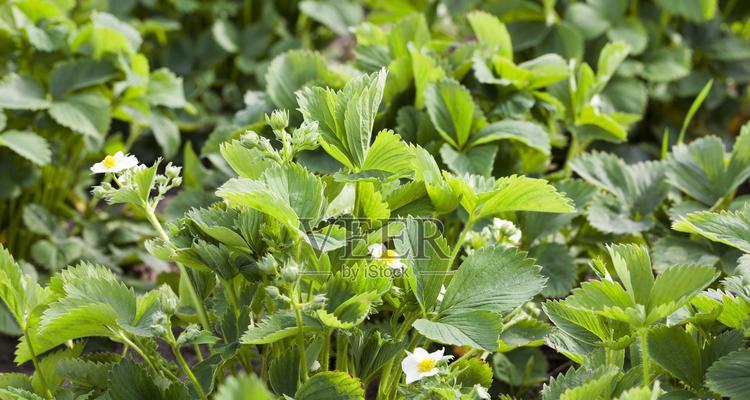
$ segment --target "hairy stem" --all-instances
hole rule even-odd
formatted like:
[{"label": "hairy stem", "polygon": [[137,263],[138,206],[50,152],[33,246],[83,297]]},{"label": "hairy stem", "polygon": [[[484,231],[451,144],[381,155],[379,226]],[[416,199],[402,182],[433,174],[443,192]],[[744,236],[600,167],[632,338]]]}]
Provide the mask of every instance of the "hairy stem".
[{"label": "hairy stem", "polygon": [[647,386],[650,385],[649,364],[648,348],[647,339],[647,329],[641,329],[639,332],[640,341],[643,372],[643,384]]},{"label": "hairy stem", "polygon": [[455,244],[451,254],[449,265],[453,264],[469,232],[472,230],[474,223],[473,215],[470,215],[468,220],[464,226]]},{"label": "hairy stem", "polygon": [[[177,263],[177,265],[181,275],[186,280],[188,292],[201,324],[205,330],[211,332],[211,328],[203,302],[198,295],[194,282],[188,272],[182,264]],[[172,244],[167,234],[155,214],[155,210],[147,204],[142,207],[146,213],[147,218],[157,231],[162,240],[163,240],[168,244]]]},{"label": "hairy stem", "polygon": [[176,357],[178,362],[188,378],[192,383],[201,399],[206,400],[208,399],[200,384],[182,355],[170,331],[169,333],[170,339],[170,344],[173,352]]},{"label": "hairy stem", "polygon": [[295,312],[298,329],[296,337],[296,340],[300,355],[302,378],[302,382],[306,381],[308,377],[308,373],[304,337],[303,324],[302,311],[298,301],[300,297],[299,290],[299,282],[291,288],[290,292],[291,304]]},{"label": "hairy stem", "polygon": [[50,399],[55,399],[50,389],[43,371],[40,367],[38,361],[35,351],[34,351],[30,336],[27,328],[24,328],[23,331],[24,336],[26,339],[31,357],[32,362],[36,372],[37,372],[41,383],[45,392],[46,397]]}]

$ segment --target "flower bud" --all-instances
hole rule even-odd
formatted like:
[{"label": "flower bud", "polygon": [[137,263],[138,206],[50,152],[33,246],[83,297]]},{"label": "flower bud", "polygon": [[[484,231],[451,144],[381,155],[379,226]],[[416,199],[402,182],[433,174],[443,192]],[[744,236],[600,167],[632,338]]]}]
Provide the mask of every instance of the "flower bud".
[{"label": "flower bud", "polygon": [[181,167],[175,166],[170,163],[166,167],[165,171],[165,175],[169,178],[173,178],[178,177],[181,171]]},{"label": "flower bud", "polygon": [[180,186],[183,180],[182,177],[178,176],[172,179],[172,186],[175,187]]},{"label": "flower bud", "polygon": [[267,254],[257,262],[257,266],[260,271],[266,274],[272,274],[276,273],[278,264],[275,258],[269,254]]},{"label": "flower bud", "polygon": [[270,125],[273,130],[279,130],[279,131],[284,129],[288,126],[289,122],[289,114],[287,110],[274,110],[270,116],[266,115],[266,122]]},{"label": "flower bud", "polygon": [[266,295],[272,299],[276,299],[280,297],[281,295],[280,291],[279,291],[278,287],[274,286],[266,286],[265,289]]},{"label": "flower bud", "polygon": [[299,274],[299,269],[297,265],[295,264],[290,264],[283,269],[281,273],[282,279],[283,279],[288,282],[294,282],[297,278]]},{"label": "flower bud", "polygon": [[103,198],[108,192],[108,190],[101,186],[97,186],[92,189],[92,193],[95,198]]}]

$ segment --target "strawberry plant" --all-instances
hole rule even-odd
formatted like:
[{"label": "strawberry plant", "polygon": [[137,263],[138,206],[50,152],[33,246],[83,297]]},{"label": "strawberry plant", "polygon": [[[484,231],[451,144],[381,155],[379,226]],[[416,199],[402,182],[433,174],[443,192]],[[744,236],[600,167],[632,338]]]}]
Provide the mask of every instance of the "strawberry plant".
[{"label": "strawberry plant", "polygon": [[750,202],[750,130],[747,89],[750,41],[747,6],[733,1],[592,0],[426,1],[63,2],[17,0],[0,6],[0,50],[7,55],[0,81],[0,196],[0,337],[13,360],[1,361],[0,399],[523,399],[750,398]]}]

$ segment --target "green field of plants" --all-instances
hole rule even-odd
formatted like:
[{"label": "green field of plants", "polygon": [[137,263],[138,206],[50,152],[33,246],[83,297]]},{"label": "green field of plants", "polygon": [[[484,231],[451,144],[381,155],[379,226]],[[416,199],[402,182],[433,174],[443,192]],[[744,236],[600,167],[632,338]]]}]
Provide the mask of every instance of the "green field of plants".
[{"label": "green field of plants", "polygon": [[750,1],[738,0],[3,0],[0,9],[0,400],[220,400],[457,399],[625,400],[750,399]]}]

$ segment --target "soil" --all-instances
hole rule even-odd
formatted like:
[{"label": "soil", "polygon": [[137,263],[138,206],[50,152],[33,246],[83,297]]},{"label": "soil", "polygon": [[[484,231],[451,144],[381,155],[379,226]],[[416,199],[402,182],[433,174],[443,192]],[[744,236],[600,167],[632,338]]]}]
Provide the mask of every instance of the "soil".
[{"label": "soil", "polygon": [[18,341],[18,338],[4,335],[0,335],[0,373],[11,372],[16,372],[33,373],[33,365],[29,362],[18,367],[14,361],[14,356],[16,345]]}]

